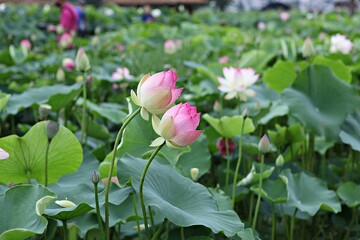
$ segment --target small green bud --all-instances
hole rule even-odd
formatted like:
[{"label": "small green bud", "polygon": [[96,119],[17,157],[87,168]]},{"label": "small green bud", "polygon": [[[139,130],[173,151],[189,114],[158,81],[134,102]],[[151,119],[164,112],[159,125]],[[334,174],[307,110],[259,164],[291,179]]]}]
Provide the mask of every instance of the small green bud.
[{"label": "small green bud", "polygon": [[276,166],[278,167],[282,167],[284,164],[284,159],[282,155],[280,154],[277,158],[275,162]]},{"label": "small green bud", "polygon": [[46,125],[46,134],[48,138],[49,141],[51,141],[57,133],[59,129],[59,124],[55,122],[51,121],[48,121]]},{"label": "small green bud", "polygon": [[92,181],[94,184],[98,184],[100,179],[99,180],[99,176],[95,170],[92,175]]},{"label": "small green bud", "polygon": [[197,168],[191,168],[190,172],[191,178],[193,181],[196,181],[198,177],[199,173],[199,169]]},{"label": "small green bud", "polygon": [[316,53],[314,52],[316,52],[312,41],[310,37],[309,38],[308,36],[304,42],[302,49],[302,54],[304,58],[309,57],[314,54]]},{"label": "small green bud", "polygon": [[87,71],[91,68],[89,59],[85,52],[83,48],[80,48],[77,53],[75,61],[76,69],[81,72],[83,72]]},{"label": "small green bud", "polygon": [[60,67],[57,71],[56,76],[56,80],[60,82],[64,81],[65,79],[65,73],[63,69],[61,68]]},{"label": "small green bud", "polygon": [[270,151],[270,147],[271,145],[269,140],[266,134],[264,134],[264,135],[260,140],[258,145],[258,149],[260,153],[265,154],[269,152]]},{"label": "small green bud", "polygon": [[41,104],[39,107],[39,118],[42,120],[44,120],[50,115],[52,108],[50,105],[46,104]]},{"label": "small green bud", "polygon": [[245,108],[243,112],[242,111],[242,116],[245,120],[248,116],[249,112],[248,108]]}]

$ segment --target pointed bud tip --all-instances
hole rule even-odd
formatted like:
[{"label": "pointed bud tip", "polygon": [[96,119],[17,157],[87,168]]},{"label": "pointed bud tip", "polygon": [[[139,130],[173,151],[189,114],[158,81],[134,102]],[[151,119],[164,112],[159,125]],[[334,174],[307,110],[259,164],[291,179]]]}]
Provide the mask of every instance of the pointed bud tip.
[{"label": "pointed bud tip", "polygon": [[270,141],[266,134],[264,134],[264,136],[260,139],[258,147],[259,152],[263,154],[265,154],[269,152],[270,151],[270,147],[271,147]]}]

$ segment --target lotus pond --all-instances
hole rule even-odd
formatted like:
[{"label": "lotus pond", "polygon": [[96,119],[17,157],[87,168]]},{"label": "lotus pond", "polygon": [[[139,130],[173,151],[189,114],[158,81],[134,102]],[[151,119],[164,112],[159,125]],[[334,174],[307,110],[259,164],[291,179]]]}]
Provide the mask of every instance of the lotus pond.
[{"label": "lotus pond", "polygon": [[185,240],[236,239],[360,239],[359,213],[360,195],[360,58],[360,15],[348,16],[347,11],[322,14],[293,11],[286,13],[279,11],[227,13],[205,8],[191,14],[164,8],[154,23],[142,23],[137,9],[112,6],[98,7],[86,6],[88,36],[84,37],[58,35],[41,30],[40,23],[58,23],[59,10],[49,6],[2,5],[0,12],[0,240],[45,239],[178,239]]}]

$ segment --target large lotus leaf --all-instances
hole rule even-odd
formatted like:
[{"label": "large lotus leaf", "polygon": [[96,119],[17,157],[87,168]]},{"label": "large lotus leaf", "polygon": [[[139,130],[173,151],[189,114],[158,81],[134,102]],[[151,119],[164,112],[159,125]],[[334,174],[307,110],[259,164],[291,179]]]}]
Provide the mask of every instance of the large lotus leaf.
[{"label": "large lotus leaf", "polygon": [[1,112],[4,107],[5,107],[9,100],[11,96],[10,94],[0,93],[0,110]]},{"label": "large lotus leaf", "polygon": [[34,104],[40,104],[48,102],[52,106],[54,111],[56,111],[63,107],[73,100],[75,96],[80,93],[81,87],[81,83],[76,83],[76,84],[69,86],[59,84],[50,86],[46,86],[39,88],[30,89],[25,92],[21,94],[16,94],[12,95],[3,111],[7,114],[14,114],[18,113],[22,109],[32,106]]},{"label": "large lotus leaf", "polygon": [[[287,187],[283,180],[279,179],[273,180],[269,179],[265,179],[261,190],[261,195],[262,197],[267,199],[271,202],[274,203],[282,203],[287,201],[288,199],[288,194]],[[252,188],[250,189],[258,194],[259,194],[260,190],[258,185],[250,187]]]},{"label": "large lotus leaf", "polygon": [[302,69],[309,64],[302,62],[298,63],[286,61],[282,61],[280,60],[272,67],[266,70],[263,76],[264,81],[269,87],[271,89],[278,91],[279,93],[281,92],[286,88],[291,86],[295,80],[297,76],[297,69],[301,70]]},{"label": "large lotus leaf", "polygon": [[350,115],[348,115],[345,121],[341,127],[340,138],[343,143],[348,144],[350,145],[353,150],[360,151],[360,111],[358,111]]},{"label": "large lotus leaf", "polygon": [[246,228],[236,234],[243,240],[256,240],[260,238],[255,238],[254,235],[253,230],[250,228]]},{"label": "large lotus leaf", "polygon": [[[160,164],[155,159],[150,166],[147,173],[144,186],[144,196],[146,205],[151,206],[159,211],[163,216],[176,225],[186,227],[196,225],[202,225],[211,229],[216,233],[222,231],[228,236],[232,236],[242,229],[243,225],[235,212],[231,210],[225,211],[219,211],[215,201],[207,189],[203,185],[196,183],[180,174],[169,166]],[[120,181],[126,181],[131,177],[131,183],[137,192],[139,188],[140,177],[146,162],[145,160],[129,156],[125,156],[118,161],[118,177]]]},{"label": "large lotus leaf", "polygon": [[335,60],[324,57],[324,56],[319,55],[314,59],[313,63],[316,65],[321,65],[329,67],[338,78],[343,80],[349,83],[351,83],[352,79],[351,69],[344,64],[343,61],[339,60],[340,59]]},{"label": "large lotus leaf", "polygon": [[337,190],[337,193],[340,198],[340,199],[344,201],[346,205],[352,208],[357,207],[360,203],[360,185],[358,185],[352,182],[347,182],[340,185]]},{"label": "large lotus leaf", "polygon": [[282,102],[276,101],[271,106],[268,113],[263,116],[258,122],[259,124],[266,125],[268,122],[277,117],[284,116],[288,114],[289,110],[288,106]]},{"label": "large lotus leaf", "polygon": [[327,141],[337,140],[341,125],[349,113],[354,112],[359,104],[359,99],[356,95],[351,86],[339,79],[332,73],[330,69],[324,66],[315,66],[317,65],[309,67],[300,73],[292,88],[285,89],[283,93],[283,101],[289,106],[290,114],[301,122],[318,136],[324,135]]},{"label": "large lotus leaf", "polygon": [[91,102],[87,101],[87,108],[94,112],[98,115],[107,119],[114,123],[119,124],[123,121],[127,114],[123,111],[121,105],[113,103],[101,103],[97,105]]},{"label": "large lotus leaf", "polygon": [[[145,121],[138,115],[132,120],[126,128],[123,134],[122,140],[118,147],[116,155],[117,159],[127,153],[132,155],[136,157],[145,157],[149,155],[155,149],[149,146],[152,142],[154,140],[159,137],[154,131],[151,124],[151,121]],[[159,155],[163,157],[171,163],[174,167],[178,161],[180,156],[190,151],[190,147],[186,147],[179,150],[173,150],[166,147],[161,149]],[[101,164],[99,168],[99,172],[102,179],[107,176],[109,171],[112,153],[111,152]],[[115,176],[115,168],[113,174]]]},{"label": "large lotus leaf", "polygon": [[[8,136],[0,139],[0,146],[9,153],[10,157],[4,161],[0,161],[0,177],[1,181],[5,182],[20,183],[28,181],[30,179],[35,179],[40,183],[45,183],[45,156],[47,144],[46,127],[47,121],[43,121],[34,125],[22,138],[15,135]],[[55,182],[63,175],[74,172],[80,167],[83,157],[82,148],[78,140],[72,132],[63,126],[60,126],[59,130],[52,140],[49,148],[48,161],[48,183],[50,184]]]},{"label": "large lotus leaf", "polygon": [[341,205],[339,200],[335,192],[327,188],[326,184],[319,179],[315,177],[309,175],[304,172],[293,174],[289,169],[282,171],[281,176],[287,184],[287,188],[289,193],[289,199],[288,203],[289,205],[297,208],[302,211],[307,213],[313,217],[320,209],[332,212],[337,213],[341,211]]},{"label": "large lotus leaf", "polygon": [[255,128],[251,119],[250,118],[246,118],[244,123],[244,117],[240,116],[234,116],[230,117],[226,116],[222,117],[219,119],[213,117],[208,114],[204,114],[203,117],[221,136],[228,138],[232,138],[232,137],[240,135],[242,128],[242,124],[244,124],[244,129],[243,134],[247,134],[252,132],[256,129]]},{"label": "large lotus leaf", "polygon": [[55,194],[44,187],[40,185],[22,185],[11,188],[4,193],[0,195],[0,210],[1,214],[0,221],[0,240],[21,240],[26,239],[36,234],[42,234],[46,228],[48,223],[45,217],[42,217],[43,211],[48,204],[56,199]]}]

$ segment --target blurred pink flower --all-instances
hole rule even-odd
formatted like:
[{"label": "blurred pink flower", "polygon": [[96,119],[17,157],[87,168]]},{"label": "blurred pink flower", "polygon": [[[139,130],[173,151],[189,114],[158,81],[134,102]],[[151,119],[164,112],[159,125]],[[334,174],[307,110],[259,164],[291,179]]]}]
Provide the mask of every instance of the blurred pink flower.
[{"label": "blurred pink flower", "polygon": [[4,150],[0,148],[0,160],[3,160],[9,158],[9,153],[8,153]]},{"label": "blurred pink flower", "polygon": [[264,22],[260,21],[259,23],[258,21],[257,28],[262,31],[266,29],[266,24]]},{"label": "blurred pink flower", "polygon": [[73,59],[69,58],[64,58],[62,62],[62,65],[64,69],[69,70],[74,70],[75,68],[75,64]]},{"label": "blurred pink flower", "polygon": [[71,35],[72,34],[70,34],[66,32],[62,34],[59,38],[58,43],[61,48],[65,48],[64,49],[73,47],[73,39]]},{"label": "blurred pink flower", "polygon": [[190,102],[183,104],[179,104],[174,106],[167,111],[163,116],[161,120],[154,114],[152,118],[152,123],[154,130],[160,137],[154,140],[151,146],[158,146],[162,144],[166,141],[166,143],[170,148],[174,148],[191,145],[199,136],[203,132],[200,130],[196,130],[199,124],[200,120],[200,113],[196,112],[196,106],[190,106]]},{"label": "blurred pink flower", "polygon": [[126,48],[124,44],[117,44],[116,47],[120,52],[122,52],[126,50]]},{"label": "blurred pink flower", "polygon": [[177,89],[175,85],[178,77],[171,69],[169,71],[157,73],[151,76],[148,74],[143,77],[138,85],[137,90],[137,95],[132,89],[131,94],[131,98],[134,103],[142,108],[141,111],[141,115],[143,119],[148,120],[148,112],[155,114],[161,114],[165,112],[178,98],[182,92],[183,88]]},{"label": "blurred pink flower", "polygon": [[182,40],[178,39],[174,41],[174,40],[169,39],[164,42],[164,49],[165,53],[169,54],[173,54],[179,49],[182,47]]},{"label": "blurred pink flower", "polygon": [[115,80],[119,81],[120,80],[125,79],[130,80],[134,79],[134,76],[130,75],[130,73],[128,69],[128,68],[125,67],[121,68],[123,67],[118,67],[114,73],[112,73],[112,79]]},{"label": "blurred pink flower", "polygon": [[230,59],[228,58],[230,57],[224,56],[223,56],[219,58],[218,61],[220,63],[228,63]]},{"label": "blurred pink flower", "polygon": [[30,50],[32,46],[31,42],[27,39],[23,39],[25,40],[21,40],[20,45],[24,46],[26,49]]},{"label": "blurred pink flower", "polygon": [[114,83],[112,85],[112,89],[115,90],[116,90],[120,88],[118,84]]},{"label": "blurred pink flower", "polygon": [[289,20],[290,16],[290,14],[289,13],[285,11],[281,11],[279,15],[281,21],[285,22],[285,21]]},{"label": "blurred pink flower", "polygon": [[331,37],[330,41],[331,43],[330,52],[332,53],[339,52],[344,54],[348,54],[351,52],[352,48],[353,45],[351,41],[347,39],[344,35],[339,34],[335,34],[337,35]]},{"label": "blurred pink flower", "polygon": [[[226,138],[219,138],[216,145],[218,150],[222,156],[227,156],[226,149]],[[228,138],[228,146],[229,154],[235,152],[236,146],[235,142],[230,138]]]},{"label": "blurred pink flower", "polygon": [[247,97],[251,97],[256,95],[255,91],[248,88],[251,86],[258,80],[259,76],[252,68],[243,68],[245,69],[237,68],[237,69],[230,67],[231,68],[223,67],[223,73],[225,78],[219,77],[217,78],[220,83],[219,90],[226,93],[225,98],[229,100],[233,98],[238,97],[243,101],[247,101]]}]

